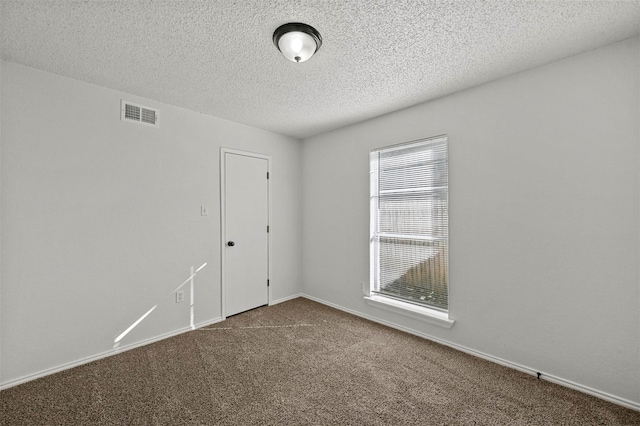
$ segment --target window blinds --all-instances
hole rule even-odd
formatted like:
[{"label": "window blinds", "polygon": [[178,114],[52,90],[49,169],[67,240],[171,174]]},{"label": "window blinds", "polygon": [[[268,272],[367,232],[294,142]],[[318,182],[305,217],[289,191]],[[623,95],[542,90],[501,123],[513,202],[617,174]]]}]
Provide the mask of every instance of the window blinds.
[{"label": "window blinds", "polygon": [[371,200],[371,264],[372,290],[374,294],[397,298],[401,300],[446,311],[448,307],[448,144],[445,136],[399,145],[370,152]]}]

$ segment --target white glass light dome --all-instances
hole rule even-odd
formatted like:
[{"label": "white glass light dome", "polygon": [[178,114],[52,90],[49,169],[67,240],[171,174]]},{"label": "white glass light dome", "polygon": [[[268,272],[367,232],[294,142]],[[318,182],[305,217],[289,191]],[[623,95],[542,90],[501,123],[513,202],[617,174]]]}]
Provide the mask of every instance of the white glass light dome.
[{"label": "white glass light dome", "polygon": [[320,35],[314,28],[302,23],[290,23],[281,26],[274,32],[273,39],[274,43],[286,58],[293,62],[304,62],[310,58],[320,48],[322,41]]}]

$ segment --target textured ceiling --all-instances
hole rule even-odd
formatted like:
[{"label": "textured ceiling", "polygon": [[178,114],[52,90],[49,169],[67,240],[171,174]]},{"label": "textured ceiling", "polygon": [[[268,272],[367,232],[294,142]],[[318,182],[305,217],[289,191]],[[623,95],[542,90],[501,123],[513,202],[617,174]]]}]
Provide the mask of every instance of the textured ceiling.
[{"label": "textured ceiling", "polygon": [[[640,33],[640,1],[480,1],[336,0],[94,1],[20,1],[0,0],[2,59],[283,134],[304,138],[350,124],[633,36]],[[324,45],[312,59],[299,65],[288,61],[276,50],[271,38],[275,28],[289,21],[307,22],[321,32]]]}]

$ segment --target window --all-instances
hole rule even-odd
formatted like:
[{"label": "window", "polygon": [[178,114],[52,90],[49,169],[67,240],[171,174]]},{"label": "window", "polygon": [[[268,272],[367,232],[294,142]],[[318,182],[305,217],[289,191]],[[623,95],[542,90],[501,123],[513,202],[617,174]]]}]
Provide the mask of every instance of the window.
[{"label": "window", "polygon": [[448,144],[446,135],[375,150],[370,153],[370,215],[371,232],[370,245],[371,271],[371,292],[376,300],[387,300],[391,305],[424,308],[445,314],[442,318],[447,318],[449,281],[448,276]]}]

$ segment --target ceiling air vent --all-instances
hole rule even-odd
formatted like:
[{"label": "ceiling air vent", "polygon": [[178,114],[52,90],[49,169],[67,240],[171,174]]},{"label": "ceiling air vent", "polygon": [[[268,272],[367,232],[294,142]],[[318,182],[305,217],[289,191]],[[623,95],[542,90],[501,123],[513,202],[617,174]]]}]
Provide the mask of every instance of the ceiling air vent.
[{"label": "ceiling air vent", "polygon": [[121,120],[126,121],[132,121],[157,127],[158,125],[158,110],[153,108],[148,107],[122,100],[121,107]]}]

